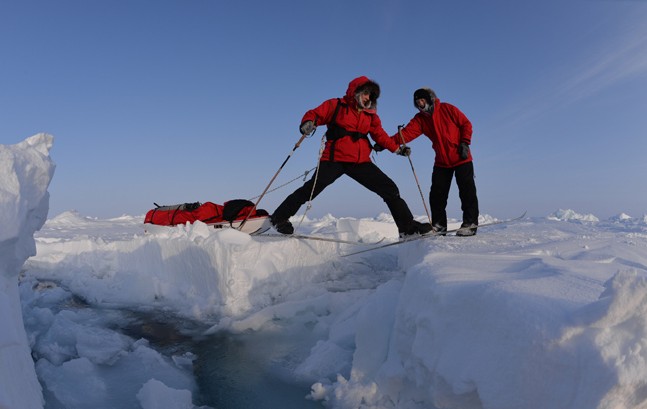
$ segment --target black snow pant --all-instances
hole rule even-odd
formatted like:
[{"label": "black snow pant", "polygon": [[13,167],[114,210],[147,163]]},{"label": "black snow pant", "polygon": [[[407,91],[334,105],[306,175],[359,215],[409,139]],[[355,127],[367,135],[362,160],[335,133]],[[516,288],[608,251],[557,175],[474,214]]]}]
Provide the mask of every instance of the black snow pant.
[{"label": "black snow pant", "polygon": [[459,197],[461,201],[461,207],[463,214],[463,223],[471,223],[478,224],[479,209],[475,183],[473,162],[469,162],[453,168],[443,168],[434,166],[432,174],[432,183],[429,198],[433,224],[447,227],[447,219],[446,208],[452,180],[455,173],[459,192]]},{"label": "black snow pant", "polygon": [[316,177],[316,185],[313,193],[313,184],[315,184],[315,175],[301,187],[288,196],[273,213],[272,218],[276,220],[286,220],[295,214],[302,205],[308,201],[312,192],[313,198],[317,196],[328,186],[344,174],[349,176],[360,184],[378,195],[383,199],[390,211],[400,232],[407,232],[413,222],[413,216],[406,202],[401,198],[396,184],[372,162],[360,163],[335,162],[321,161],[318,174]]}]

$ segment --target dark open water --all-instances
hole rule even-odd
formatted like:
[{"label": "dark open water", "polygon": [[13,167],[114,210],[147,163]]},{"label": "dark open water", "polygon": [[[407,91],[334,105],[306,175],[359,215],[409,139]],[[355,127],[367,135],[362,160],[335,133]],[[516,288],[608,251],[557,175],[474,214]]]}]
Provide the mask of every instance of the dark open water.
[{"label": "dark open water", "polygon": [[186,326],[186,322],[173,324],[173,319],[136,313],[137,317],[131,327],[124,329],[128,336],[146,338],[151,345],[167,356],[189,352],[197,356],[193,364],[194,376],[200,391],[194,395],[194,404],[198,406],[206,406],[216,409],[298,409],[323,408],[321,403],[306,399],[310,391],[311,382],[301,382],[293,378],[291,368],[297,360],[296,356],[306,353],[315,341],[297,330],[278,331],[271,333],[256,332],[243,334],[231,334],[223,333],[211,336],[193,336],[185,334],[202,332],[203,330],[188,329],[179,330],[176,326]]}]

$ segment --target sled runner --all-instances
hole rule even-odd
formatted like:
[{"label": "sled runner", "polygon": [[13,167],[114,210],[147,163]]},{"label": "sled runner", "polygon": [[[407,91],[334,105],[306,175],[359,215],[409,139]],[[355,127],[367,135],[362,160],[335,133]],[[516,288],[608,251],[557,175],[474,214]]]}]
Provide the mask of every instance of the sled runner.
[{"label": "sled runner", "polygon": [[268,212],[262,209],[255,209],[253,202],[243,199],[235,199],[226,202],[222,205],[211,202],[197,202],[163,206],[154,203],[156,207],[146,213],[144,224],[146,232],[156,232],[162,230],[166,227],[173,226],[200,221],[216,229],[221,228],[238,228],[245,218],[246,220],[240,231],[250,234],[259,234],[269,229],[271,225]]}]

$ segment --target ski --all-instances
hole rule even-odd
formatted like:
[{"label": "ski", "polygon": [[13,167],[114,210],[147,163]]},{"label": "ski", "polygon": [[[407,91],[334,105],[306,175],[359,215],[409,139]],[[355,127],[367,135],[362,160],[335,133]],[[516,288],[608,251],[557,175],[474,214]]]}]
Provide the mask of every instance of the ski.
[{"label": "ski", "polygon": [[337,239],[328,237],[314,236],[310,235],[296,234],[286,235],[278,233],[266,233],[264,234],[252,234],[252,236],[257,237],[289,238],[321,241],[338,243],[342,244],[361,245],[370,245],[368,246],[376,245],[382,242],[384,238],[378,241],[374,242],[369,242],[353,241]]},{"label": "ski", "polygon": [[[423,235],[418,235],[401,239],[397,241],[391,242],[366,249],[361,250],[345,254],[340,257],[346,257],[375,250],[397,245],[417,240],[440,236],[447,235],[455,234],[460,228],[455,229],[447,230],[446,232],[438,233],[433,232]],[[478,228],[487,227],[502,224],[510,223],[525,218],[526,212],[521,215],[513,218],[501,220],[494,221],[479,225]]]}]

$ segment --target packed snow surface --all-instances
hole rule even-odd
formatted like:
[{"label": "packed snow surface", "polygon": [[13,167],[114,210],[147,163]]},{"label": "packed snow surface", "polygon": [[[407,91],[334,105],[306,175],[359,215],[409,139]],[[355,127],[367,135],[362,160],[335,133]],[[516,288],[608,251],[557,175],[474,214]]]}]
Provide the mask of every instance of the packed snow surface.
[{"label": "packed snow surface", "polygon": [[[311,382],[310,398],[336,408],[631,408],[644,406],[647,369],[645,346],[647,323],[647,222],[623,216],[603,223],[571,211],[558,211],[544,218],[528,218],[512,224],[482,228],[474,238],[436,237],[343,258],[358,246],[286,238],[252,237],[233,230],[212,231],[204,224],[171,228],[164,234],[144,235],[140,216],[101,221],[69,212],[49,220],[36,237],[38,254],[27,262],[22,295],[41,382],[62,401],[74,391],[59,391],[64,385],[83,380],[105,386],[111,382],[105,368],[125,370],[145,359],[142,353],[155,354],[144,340],[134,340],[104,327],[89,326],[82,312],[35,311],[28,307],[43,297],[77,297],[88,304],[126,310],[163,312],[194,323],[201,336],[225,332],[263,334],[300,328],[307,350],[296,348],[273,358],[294,380]],[[395,228],[386,214],[373,219],[360,220],[330,217],[306,221],[298,228],[305,233],[367,242],[395,240]],[[168,389],[195,391],[189,376],[180,383],[182,372],[173,361],[160,359],[157,367],[151,366],[149,374],[143,373],[132,393],[139,399],[163,370],[178,371]],[[105,395],[91,403],[100,408]]]},{"label": "packed snow surface", "polygon": [[[22,252],[19,262],[32,255],[23,266],[2,273],[0,356],[0,408],[10,407],[4,382],[40,397],[52,408],[205,408],[195,376],[199,352],[172,348],[184,339],[214,342],[224,336],[243,336],[248,340],[258,339],[258,353],[266,361],[258,369],[286,382],[307,385],[302,402],[333,408],[474,409],[647,408],[647,218],[621,214],[608,220],[561,209],[552,214],[479,229],[476,237],[432,237],[351,256],[343,256],[370,244],[351,245],[282,237],[253,237],[231,229],[215,230],[199,222],[145,235],[141,215],[102,220],[69,211],[50,218],[34,236],[35,224],[17,219],[10,233],[0,232],[0,259],[14,261],[15,243],[35,237],[36,252]],[[292,219],[300,233],[371,243],[396,241],[396,229],[390,216],[382,214],[373,218],[353,219],[329,215],[320,219]],[[35,362],[19,360],[7,371],[7,337],[21,339],[16,321],[22,308],[28,346]],[[14,189],[10,201],[2,191],[2,213],[25,207],[38,208],[39,201],[22,198],[47,185],[33,180],[33,188]],[[483,214],[480,224],[514,215]],[[24,375],[34,368],[43,392]]]}]

